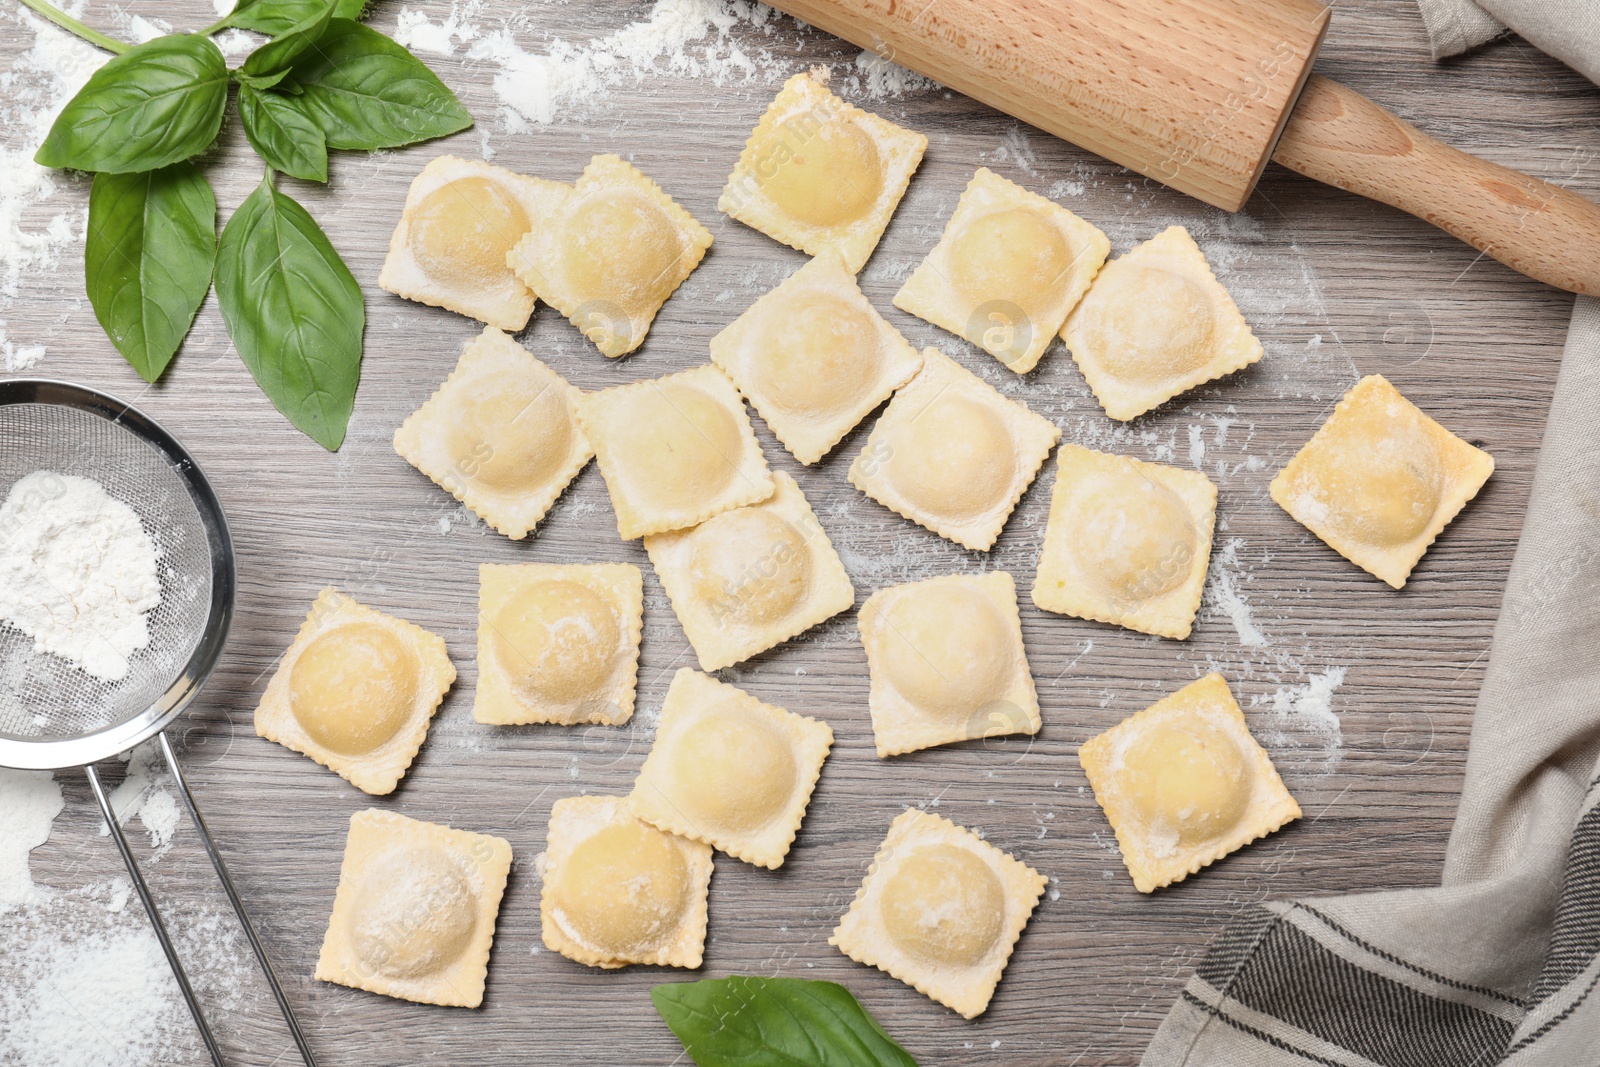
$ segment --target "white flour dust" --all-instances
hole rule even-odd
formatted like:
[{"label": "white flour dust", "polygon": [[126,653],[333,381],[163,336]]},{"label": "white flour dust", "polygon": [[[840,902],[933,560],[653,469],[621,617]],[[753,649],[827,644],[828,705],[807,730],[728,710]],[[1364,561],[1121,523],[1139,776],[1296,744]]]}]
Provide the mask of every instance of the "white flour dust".
[{"label": "white flour dust", "polygon": [[[154,859],[158,860],[168,851],[179,820],[178,806],[173,795],[165,786],[169,780],[157,742],[152,740],[134,750],[129,760],[126,776],[109,798],[120,825],[126,826],[136,815],[150,836]],[[109,830],[102,827],[100,836],[109,836]]]},{"label": "white flour dust", "polygon": [[48,839],[52,823],[65,804],[60,789],[49,771],[20,771],[0,768],[0,915],[16,907],[35,903],[42,898],[42,892],[33,882],[29,867],[29,853]]},{"label": "white flour dust", "polygon": [[[498,68],[493,85],[512,133],[555,122],[567,114],[581,114],[615,88],[662,76],[693,78],[718,86],[730,84],[776,84],[802,65],[748,42],[775,34],[780,15],[767,6],[747,0],[656,0],[645,16],[606,35],[580,43],[551,38],[536,52],[522,44],[533,28],[525,11],[503,20],[496,27],[481,24],[485,0],[458,0],[441,16],[416,7],[400,7],[391,33],[396,40],[417,52],[442,56],[464,54],[470,61],[487,62]],[[873,100],[895,98],[932,87],[934,83],[876,54],[862,51],[840,75],[839,90]]]},{"label": "white flour dust", "polygon": [[1330,667],[1324,673],[1311,675],[1303,684],[1280,688],[1270,695],[1252,700],[1251,707],[1263,711],[1265,715],[1256,719],[1262,742],[1277,748],[1293,748],[1301,751],[1320,764],[1322,773],[1330,772],[1338,760],[1342,737],[1341,721],[1333,709],[1333,694],[1344,682],[1347,669],[1343,667]]},{"label": "white flour dust", "polygon": [[1203,595],[1202,609],[1208,617],[1222,616],[1227,618],[1234,627],[1240,644],[1249,647],[1260,647],[1269,644],[1268,638],[1255,623],[1249,601],[1239,589],[1240,562],[1237,554],[1243,543],[1241,539],[1232,538],[1213,549],[1209,579]]},{"label": "white flour dust", "polygon": [[7,337],[4,313],[17,298],[21,279],[55,270],[65,249],[81,238],[86,217],[82,206],[56,212],[48,205],[64,176],[34,162],[34,155],[62,107],[109,55],[24,12],[17,17],[22,32],[34,34],[34,44],[0,78],[0,209],[0,367],[9,372],[33,367],[44,356],[44,346],[19,342]]},{"label": "white flour dust", "polygon": [[[84,882],[82,871],[114,869],[116,851],[89,836],[99,817],[77,809],[64,819],[62,790],[48,772],[0,772],[0,964],[0,1063],[45,1067],[148,1067],[204,1059],[192,1023],[143,909],[131,900],[131,883],[119,873]],[[164,903],[167,921],[194,981],[215,1015],[225,1017],[242,1003],[256,978],[248,949],[229,909],[175,898]],[[47,842],[68,884],[35,886],[28,853]],[[144,774],[136,752],[129,778]]]},{"label": "white flour dust", "polygon": [[159,605],[161,597],[156,548],[133,510],[91,479],[39,470],[15,482],[0,510],[0,618],[33,639],[35,651],[59,656],[97,678],[115,682],[127,676],[130,656],[149,643],[148,614]]}]

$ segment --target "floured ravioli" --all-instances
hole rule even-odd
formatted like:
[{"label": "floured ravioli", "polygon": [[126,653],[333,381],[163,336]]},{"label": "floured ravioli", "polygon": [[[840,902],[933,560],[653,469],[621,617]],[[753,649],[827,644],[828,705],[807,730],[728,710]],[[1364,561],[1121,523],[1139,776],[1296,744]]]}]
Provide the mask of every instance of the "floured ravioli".
[{"label": "floured ravioli", "polygon": [[837,252],[827,248],[753,305],[710,341],[711,360],[726,372],[783,444],[801,463],[814,464],[896,389],[911,379],[922,365],[921,356],[869,303]]},{"label": "floured ravioli", "polygon": [[852,485],[891,510],[966,548],[985,552],[994,544],[1009,517],[1061,434],[1055,424],[1005,396],[935,349],[924,349],[922,371],[895,395],[847,473]]},{"label": "floured ravioli", "polygon": [[1032,370],[1105,261],[1110,245],[1104,233],[1070,211],[981,167],[965,190],[938,243],[894,297],[895,306],[964,338],[1019,374]]},{"label": "floured ravioli", "polygon": [[775,485],[739,395],[727,377],[715,367],[710,365],[584,395],[577,406],[580,424],[593,447],[616,514],[619,534],[624,540],[695,526],[722,512],[760,502],[773,494]]},{"label": "floured ravioli", "polygon": [[1025,654],[1013,579],[1007,572],[997,571],[979,575],[951,575],[879,589],[861,608],[859,626],[870,673],[869,706],[878,756],[883,757],[959,741],[1020,733],[1036,734],[1041,724],[1037,696]]},{"label": "floured ravioli", "polygon": [[443,156],[432,160],[412,182],[379,279],[380,286],[405,298],[455,311],[511,333],[525,328],[535,305],[536,292],[515,276],[505,262],[506,253],[530,231],[542,225],[546,215],[571,189],[565,185],[519,174],[479,161]]},{"label": "floured ravioli", "polygon": [[1112,825],[1125,863],[1139,891],[1147,893],[1177,881],[1301,816],[1300,808],[1285,787],[1269,757],[1251,735],[1244,718],[1223,677],[1211,673],[1082,744],[1078,755],[1098,802]]},{"label": "floured ravioli", "polygon": [[457,674],[442,639],[408,622],[363,605],[332,588],[322,589],[289,649],[285,652],[253,716],[258,735],[305,755],[331,769],[368,794],[383,795],[392,792],[420,750],[432,718]]},{"label": "floured ravioli", "polygon": [[852,275],[861,269],[879,241],[927,147],[927,138],[848,104],[828,90],[829,70],[819,67],[789,78],[748,140],[717,204],[721,211],[783,243],[816,257],[829,249],[837,252]]},{"label": "floured ravioli", "polygon": [[982,1014],[990,1002],[1007,963],[1049,880],[1032,868],[946,819],[911,807],[895,819],[850,907],[828,941],[855,961],[878,968],[969,1019]]},{"label": "floured ravioli", "polygon": [[1215,519],[1217,488],[1204,474],[1065,444],[1058,452],[1057,473],[1043,548],[1032,590],[1033,602],[1040,608],[1180,640],[1188,638],[1203,595]]},{"label": "floured ravioli", "polygon": [[621,725],[631,717],[634,705],[643,611],[642,574],[633,564],[561,564],[479,565],[478,680],[473,712],[477,722],[501,725],[537,723]]},{"label": "floured ravioli", "polygon": [[854,589],[843,566],[795,481],[786,474],[774,471],[776,492],[764,502],[724,512],[693,528],[645,537],[645,548],[704,671],[720,670],[767,650],[854,606]]},{"label": "floured ravioli", "polygon": [[500,838],[411,819],[393,812],[370,809],[352,815],[335,901],[315,972],[316,979],[420,1003],[477,1008],[483,999],[495,926],[512,859],[510,844]]},{"label": "floured ravioli", "polygon": [[1337,552],[1396,589],[1401,588],[1430,545],[1482,487],[1494,469],[1493,457],[1451,433],[1414,406],[1380,375],[1362,378],[1337,405],[1333,414],[1270,483],[1270,497]]},{"label": "floured ravioli", "polygon": [[504,258],[517,277],[558,310],[609,358],[623,356],[641,345],[659,309],[699,263],[712,242],[712,235],[647,176],[616,155],[596,155],[572,189],[559,198],[540,226],[533,229]]},{"label": "floured ravioli", "polygon": [[674,676],[663,705],[653,745],[628,798],[631,812],[660,829],[706,843],[740,860],[772,869],[781,866],[799,829],[834,736],[828,724],[761,701],[742,690],[688,668],[680,668]]},{"label": "floured ravioli", "polygon": [[466,345],[455,369],[435,393],[394,432],[396,452],[500,532],[514,540],[526,537],[594,454],[576,420],[577,389],[506,334],[488,326],[480,336]]},{"label": "floured ravioli", "polygon": [[1232,373],[1260,359],[1263,350],[1229,294],[1214,275],[1198,246],[1182,226],[1173,226],[1104,266],[1060,332],[1095,396],[1111,419],[1130,420],[1201,384]]},{"label": "floured ravioli", "polygon": [[542,870],[541,921],[544,946],[580,963],[609,970],[639,963],[695,969],[701,965],[707,926],[709,883],[713,868],[711,846],[653,828],[632,815],[624,797],[588,796],[560,799],[553,804]]}]

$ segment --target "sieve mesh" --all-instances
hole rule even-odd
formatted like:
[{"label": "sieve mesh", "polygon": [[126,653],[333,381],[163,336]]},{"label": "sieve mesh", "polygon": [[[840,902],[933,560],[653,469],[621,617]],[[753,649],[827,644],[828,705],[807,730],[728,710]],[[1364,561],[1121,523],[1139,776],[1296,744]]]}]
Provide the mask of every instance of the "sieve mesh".
[{"label": "sieve mesh", "polygon": [[91,411],[55,403],[22,402],[0,405],[0,501],[21,478],[43,469],[93,479],[135,512],[157,548],[161,603],[148,617],[150,643],[130,656],[128,676],[116,683],[97,679],[62,658],[34,651],[32,640],[8,624],[0,623],[0,737],[27,742],[81,739],[123,724],[160,703],[184,672],[205,635],[212,610],[213,563],[206,522],[186,480],[168,454],[122,422]]}]

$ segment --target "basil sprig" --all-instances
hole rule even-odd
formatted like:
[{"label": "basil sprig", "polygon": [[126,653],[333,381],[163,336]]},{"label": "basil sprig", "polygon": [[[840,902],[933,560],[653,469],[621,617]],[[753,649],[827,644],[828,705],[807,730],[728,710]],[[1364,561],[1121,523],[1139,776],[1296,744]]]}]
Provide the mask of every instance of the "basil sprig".
[{"label": "basil sprig", "polygon": [[[358,22],[364,0],[240,0],[228,16],[197,34],[172,34],[130,48],[88,29],[41,0],[23,2],[95,45],[117,52],[64,107],[35,156],[40,165],[94,172],[85,255],[86,286],[92,307],[111,341],[141,376],[154,383],[171,363],[214,279],[223,318],[241,358],[271,402],[299,429],[331,451],[343,443],[358,384],[365,317],[359,284],[310,213],[274,185],[274,172],[309,181],[327,181],[329,148],[367,150],[398,147],[465,130],[473,121],[450,89],[404,47]],[[238,84],[238,115],[248,141],[267,168],[262,183],[234,213],[217,240],[215,198],[205,176],[190,160],[214,144],[226,109],[230,84]],[[232,71],[209,35],[235,26],[273,35]]]},{"label": "basil sprig", "polygon": [[729,978],[654,986],[649,994],[656,1009],[698,1067],[917,1067],[913,1058],[887,1034],[844,987],[832,982],[734,975]]}]

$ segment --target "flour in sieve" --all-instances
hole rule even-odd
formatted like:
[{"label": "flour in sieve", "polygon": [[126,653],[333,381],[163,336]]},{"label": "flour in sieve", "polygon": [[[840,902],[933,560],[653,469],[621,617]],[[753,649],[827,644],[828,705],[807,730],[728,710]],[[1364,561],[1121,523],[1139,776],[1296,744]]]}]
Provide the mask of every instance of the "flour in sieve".
[{"label": "flour in sieve", "polygon": [[134,512],[92,479],[38,470],[15,483],[0,510],[0,618],[33,639],[36,652],[57,655],[97,678],[115,682],[127,676],[130,656],[149,643],[148,614],[159,605],[161,597],[156,548]]}]

